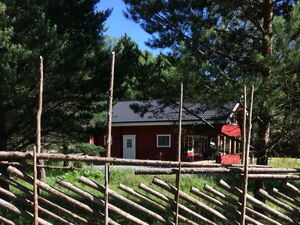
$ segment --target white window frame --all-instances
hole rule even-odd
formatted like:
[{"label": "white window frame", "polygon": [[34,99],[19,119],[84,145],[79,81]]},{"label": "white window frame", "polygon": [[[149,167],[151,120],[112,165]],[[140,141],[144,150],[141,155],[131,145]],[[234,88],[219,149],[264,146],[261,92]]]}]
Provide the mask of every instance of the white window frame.
[{"label": "white window frame", "polygon": [[[171,146],[171,134],[157,134],[156,137],[156,147],[159,148],[170,148]],[[169,139],[169,145],[168,146],[166,145],[159,145],[158,141],[159,137],[162,137],[163,135],[165,137],[166,135]]]}]

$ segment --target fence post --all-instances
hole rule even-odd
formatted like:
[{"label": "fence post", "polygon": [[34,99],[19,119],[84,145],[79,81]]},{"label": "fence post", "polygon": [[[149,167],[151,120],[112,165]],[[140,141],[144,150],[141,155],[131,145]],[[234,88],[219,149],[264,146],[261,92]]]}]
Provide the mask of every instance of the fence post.
[{"label": "fence post", "polygon": [[[114,78],[115,55],[115,52],[112,52],[112,60],[111,71],[110,86],[108,100],[109,107],[108,110],[108,120],[107,139],[107,145],[106,143],[107,149],[107,157],[109,158],[111,157],[111,153],[112,129],[112,110],[113,98]],[[105,163],[105,225],[108,225],[109,218],[108,215],[109,195],[109,183],[110,173],[109,169],[110,169],[109,163]]]},{"label": "fence post", "polygon": [[[247,124],[246,126],[245,120],[247,122],[244,117],[244,132],[245,130],[244,137],[244,158],[244,172],[243,177],[242,198],[241,219],[241,223],[239,224],[244,225],[245,223],[247,198],[248,184],[248,169],[249,157],[250,143],[252,124],[252,114],[253,104],[254,86],[251,87],[250,105],[248,115],[248,131],[246,128]],[[246,116],[246,111],[245,109],[247,108],[246,101],[246,87],[244,87],[244,116],[245,118]]]},{"label": "fence post", "polygon": [[180,184],[181,168],[181,141],[182,123],[182,114],[183,96],[183,83],[181,83],[180,88],[180,102],[179,109],[178,128],[178,164],[178,171],[176,175],[176,185],[177,191],[175,197],[176,205],[175,224],[178,225],[179,219],[178,221],[179,207]]}]

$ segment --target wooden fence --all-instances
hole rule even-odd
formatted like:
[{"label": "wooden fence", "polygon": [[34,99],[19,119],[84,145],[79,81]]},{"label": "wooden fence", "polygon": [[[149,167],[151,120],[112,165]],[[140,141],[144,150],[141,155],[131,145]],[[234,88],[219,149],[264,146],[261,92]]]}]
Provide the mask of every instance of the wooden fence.
[{"label": "wooden fence", "polygon": [[[176,187],[154,176],[152,181],[155,187],[150,187],[142,183],[137,187],[129,187],[120,183],[118,192],[108,189],[109,202],[107,206],[109,215],[108,224],[175,224],[176,208],[178,204],[179,211],[178,216],[179,224],[208,224],[212,225],[223,224],[236,225],[240,224],[243,191],[223,180],[218,181],[218,189],[207,184],[203,187],[191,186],[189,192],[178,191]],[[105,209],[105,185],[101,184],[102,181],[92,180],[88,177],[80,177],[79,181],[82,185],[78,186],[65,179],[57,178],[55,185],[59,185],[59,189],[39,179],[35,178],[13,166],[8,166],[9,178],[0,175],[0,180],[10,185],[10,191],[0,188],[0,207],[4,209],[0,219],[3,224],[18,224],[19,216],[34,222],[35,215],[33,197],[33,188],[34,180],[39,190],[38,195],[38,224],[103,224],[106,216]],[[269,188],[268,192],[260,189],[259,194],[266,202],[261,201],[246,192],[246,211],[245,218],[246,224],[260,225],[265,224],[300,224],[300,189],[288,182],[281,187]],[[300,169],[277,168],[248,166],[249,179],[300,179],[299,173]],[[155,165],[156,161],[146,160],[132,160],[96,157],[83,156],[79,159],[72,155],[61,155],[38,153],[36,159],[69,160],[75,160],[132,165]],[[201,174],[205,173],[236,174],[243,174],[244,168],[240,166],[207,165],[199,163],[182,163],[181,174]],[[174,166],[170,168],[153,168],[153,167],[137,169],[136,174],[176,174],[178,169],[178,162],[167,162],[159,161],[162,166]],[[0,158],[6,159],[13,155],[17,158],[30,159],[30,153],[0,152]],[[180,200],[176,202],[177,192]]]}]

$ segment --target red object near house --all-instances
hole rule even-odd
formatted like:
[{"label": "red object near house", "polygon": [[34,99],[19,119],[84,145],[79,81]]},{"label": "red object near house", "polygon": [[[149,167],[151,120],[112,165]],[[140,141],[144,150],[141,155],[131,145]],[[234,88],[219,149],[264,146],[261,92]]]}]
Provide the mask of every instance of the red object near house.
[{"label": "red object near house", "polygon": [[241,155],[239,154],[224,154],[226,155],[222,155],[218,156],[217,161],[217,163],[226,164],[236,164],[240,163],[241,157]]},{"label": "red object near house", "polygon": [[227,125],[223,125],[221,129],[221,132],[226,135],[232,137],[240,137],[241,135],[241,130],[239,126],[234,124],[225,124]]},{"label": "red object near house", "polygon": [[95,143],[94,138],[94,136],[90,136],[89,143],[90,144],[94,144]]},{"label": "red object near house", "polygon": [[[171,105],[157,100],[151,100],[149,101],[122,101],[115,104],[113,108],[112,135],[112,148],[111,153],[113,157],[139,159],[168,160],[174,161],[177,160],[178,121],[178,104]],[[213,141],[217,145],[218,136],[222,135],[222,128],[226,125],[236,122],[232,116],[237,107],[236,104],[226,104],[218,108],[210,108],[202,104],[185,104],[183,113],[182,128],[182,158],[197,160],[203,159],[209,157],[214,159],[217,149],[212,145]],[[94,141],[96,145],[106,146],[106,135],[100,134],[95,136]]]}]

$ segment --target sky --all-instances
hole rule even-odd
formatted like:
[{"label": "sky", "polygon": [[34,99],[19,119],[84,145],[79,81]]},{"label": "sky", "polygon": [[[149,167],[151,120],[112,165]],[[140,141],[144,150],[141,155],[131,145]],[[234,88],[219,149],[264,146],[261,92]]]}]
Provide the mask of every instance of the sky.
[{"label": "sky", "polygon": [[134,22],[130,20],[125,18],[123,12],[126,8],[124,2],[121,0],[101,0],[97,7],[100,10],[104,10],[109,8],[113,9],[112,13],[105,23],[107,30],[105,33],[107,35],[115,38],[119,38],[126,33],[132,38],[132,40],[136,42],[141,50],[147,50],[151,52],[156,55],[162,50],[156,49],[152,49],[146,46],[145,43],[151,36],[142,29],[139,25]]}]

